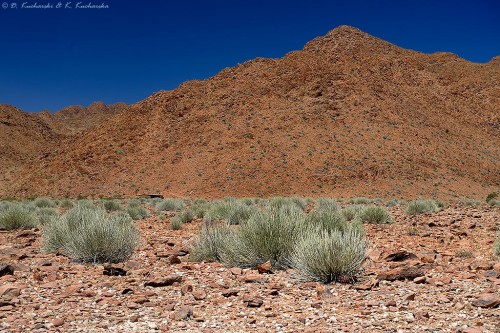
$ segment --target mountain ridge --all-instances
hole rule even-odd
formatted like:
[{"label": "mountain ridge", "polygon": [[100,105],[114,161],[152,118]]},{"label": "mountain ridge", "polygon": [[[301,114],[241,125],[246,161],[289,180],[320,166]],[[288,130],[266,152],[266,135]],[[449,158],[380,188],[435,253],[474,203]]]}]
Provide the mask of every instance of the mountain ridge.
[{"label": "mountain ridge", "polygon": [[30,166],[2,195],[112,196],[116,194],[130,196],[152,191],[171,196],[198,196],[207,197],[287,195],[340,196],[361,195],[387,197],[435,196],[445,198],[464,196],[478,198],[499,187],[499,94],[497,83],[500,71],[496,63],[478,64],[445,54],[426,54],[401,48],[351,27],[342,26],[304,45],[304,50],[293,51],[278,59],[257,58],[224,70],[207,80],[184,82],[176,90],[158,92],[118,113],[74,140],[55,155],[42,157],[44,168]]}]

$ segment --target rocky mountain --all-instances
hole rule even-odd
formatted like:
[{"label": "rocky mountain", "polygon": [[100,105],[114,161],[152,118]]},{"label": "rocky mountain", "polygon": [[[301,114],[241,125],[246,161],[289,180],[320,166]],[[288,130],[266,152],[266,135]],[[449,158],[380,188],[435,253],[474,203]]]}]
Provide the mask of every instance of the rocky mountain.
[{"label": "rocky mountain", "polygon": [[[346,197],[356,195],[390,198],[430,197],[451,198],[463,197],[482,198],[500,186],[500,85],[500,63],[494,59],[487,64],[472,63],[450,53],[426,54],[401,48],[351,27],[342,26],[306,44],[303,50],[291,52],[279,59],[258,58],[225,70],[205,81],[188,81],[172,91],[160,91],[74,137],[71,141],[19,173],[0,194],[20,196],[46,195],[75,196],[79,195],[108,196],[117,194],[130,196],[145,192],[159,192],[169,196],[212,197],[289,195]],[[74,110],[67,110],[58,116],[64,122],[62,114],[70,118]]]}]

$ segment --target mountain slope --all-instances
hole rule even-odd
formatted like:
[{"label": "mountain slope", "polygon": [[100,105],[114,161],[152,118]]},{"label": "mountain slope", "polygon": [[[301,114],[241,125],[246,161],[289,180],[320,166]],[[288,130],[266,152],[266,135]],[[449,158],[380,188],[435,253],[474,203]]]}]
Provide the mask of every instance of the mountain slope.
[{"label": "mountain slope", "polygon": [[150,191],[161,192],[167,195],[205,197],[275,195],[349,196],[354,195],[395,197],[435,196],[445,198],[460,196],[480,198],[500,186],[500,118],[499,63],[475,64],[448,53],[425,54],[403,49],[350,27],[342,26],[306,44],[303,50],[289,53],[281,59],[256,59],[223,71],[208,80],[186,82],[175,90],[158,92],[76,139],[58,154],[44,157],[44,167],[33,165],[4,194],[23,196],[34,195],[130,195]]}]

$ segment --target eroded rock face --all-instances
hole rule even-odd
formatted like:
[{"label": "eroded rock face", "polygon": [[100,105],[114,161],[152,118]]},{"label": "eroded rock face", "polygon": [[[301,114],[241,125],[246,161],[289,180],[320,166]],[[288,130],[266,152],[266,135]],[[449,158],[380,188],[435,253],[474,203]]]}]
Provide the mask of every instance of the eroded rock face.
[{"label": "eroded rock face", "polygon": [[[204,197],[289,195],[346,197],[360,195],[414,198],[419,196],[430,197],[438,190],[438,196],[452,198],[454,193],[483,200],[488,193],[498,189],[500,168],[494,157],[500,155],[497,85],[500,69],[496,60],[486,64],[476,64],[447,53],[426,54],[403,49],[351,27],[340,27],[308,43],[303,50],[291,52],[280,59],[258,58],[224,70],[208,80],[186,82],[173,91],[160,91],[116,114],[109,107],[98,102],[86,108],[75,106],[60,111],[45,123],[20,111],[16,126],[4,125],[0,107],[0,156],[7,156],[8,169],[0,159],[0,170],[8,170],[7,177],[0,179],[0,196],[63,196],[94,195],[111,196],[117,193],[140,195],[157,188],[161,195]],[[60,137],[65,125],[71,131],[84,130],[69,140]],[[439,159],[429,161],[429,151]],[[19,134],[13,130],[25,127]],[[439,227],[433,220],[430,225]]]}]

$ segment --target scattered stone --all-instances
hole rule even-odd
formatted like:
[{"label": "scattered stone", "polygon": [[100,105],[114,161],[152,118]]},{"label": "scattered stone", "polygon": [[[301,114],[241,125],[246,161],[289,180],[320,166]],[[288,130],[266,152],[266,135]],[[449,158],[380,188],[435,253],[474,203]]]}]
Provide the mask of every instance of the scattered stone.
[{"label": "scattered stone", "polygon": [[10,265],[6,264],[4,264],[0,263],[0,277],[7,275],[13,275],[14,273],[14,267]]},{"label": "scattered stone", "polygon": [[144,285],[147,286],[156,287],[160,287],[169,286],[175,283],[180,283],[182,280],[182,276],[170,276],[170,277],[159,279],[147,281]]},{"label": "scattered stone", "polygon": [[417,257],[416,255],[412,253],[405,250],[400,250],[398,251],[390,254],[384,259],[387,261],[397,262],[404,261],[410,259],[416,259]]},{"label": "scattered stone", "polygon": [[238,278],[244,282],[249,283],[261,283],[266,281],[266,277],[259,274],[246,274]]},{"label": "scattered stone", "polygon": [[181,287],[181,294],[184,295],[188,293],[193,291],[193,286],[189,284],[186,284]]},{"label": "scattered stone", "polygon": [[169,260],[170,264],[174,265],[175,264],[180,264],[181,262],[181,260],[177,257],[179,256],[174,255],[172,256],[171,256]]},{"label": "scattered stone", "polygon": [[244,304],[245,302],[247,306],[247,307],[256,308],[262,306],[263,302],[263,301],[260,297],[254,296],[248,296],[243,299]]},{"label": "scattered stone", "polygon": [[239,293],[239,291],[235,289],[229,289],[225,291],[221,294],[225,297],[237,296]]},{"label": "scattered stone", "polygon": [[486,308],[495,308],[499,306],[500,304],[500,295],[498,294],[484,294],[486,295],[482,295],[477,299],[472,302],[472,305],[477,307]]},{"label": "scattered stone", "polygon": [[190,319],[193,317],[193,311],[191,307],[187,306],[182,306],[181,308],[175,311],[173,315],[173,319],[178,321]]},{"label": "scattered stone", "polygon": [[421,284],[426,282],[426,277],[424,276],[420,276],[415,278],[414,277],[413,282],[417,284]]},{"label": "scattered stone", "polygon": [[414,301],[416,296],[416,294],[414,293],[413,293],[406,295],[404,298],[404,300],[410,301]]},{"label": "scattered stone", "polygon": [[54,327],[58,327],[62,326],[65,322],[66,321],[62,318],[58,318],[54,320],[53,319],[52,324]]},{"label": "scattered stone", "polygon": [[413,280],[418,277],[423,276],[425,273],[423,269],[413,266],[401,266],[403,267],[398,267],[387,272],[379,274],[376,279],[383,280],[391,281],[400,280],[406,280],[408,279]]},{"label": "scattered stone", "polygon": [[234,275],[241,275],[242,273],[242,269],[238,267],[232,267],[230,270],[230,272]]},{"label": "scattered stone", "polygon": [[122,268],[110,265],[104,265],[103,275],[112,276],[125,276],[127,273],[127,271]]},{"label": "scattered stone", "polygon": [[490,263],[486,261],[482,261],[478,260],[473,262],[469,265],[469,269],[474,270],[491,270],[493,269],[493,265]]},{"label": "scattered stone", "polygon": [[259,273],[263,274],[267,273],[271,273],[271,262],[269,261],[266,262],[257,266],[257,269]]},{"label": "scattered stone", "polygon": [[0,297],[1,297],[8,300],[19,296],[21,291],[20,288],[14,286],[9,284],[2,286],[0,286]]},{"label": "scattered stone", "polygon": [[197,300],[202,300],[206,298],[207,296],[206,292],[204,290],[200,289],[201,290],[196,290],[192,292],[192,294],[196,301]]}]

